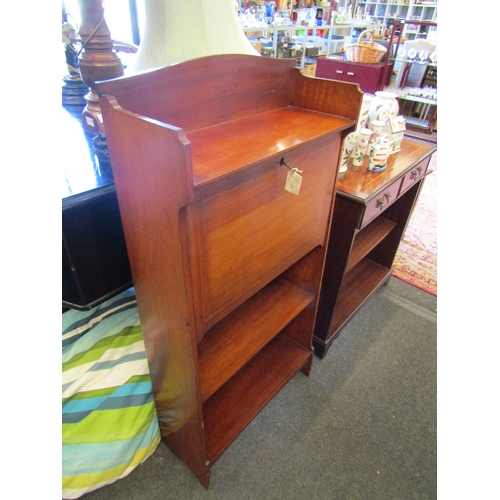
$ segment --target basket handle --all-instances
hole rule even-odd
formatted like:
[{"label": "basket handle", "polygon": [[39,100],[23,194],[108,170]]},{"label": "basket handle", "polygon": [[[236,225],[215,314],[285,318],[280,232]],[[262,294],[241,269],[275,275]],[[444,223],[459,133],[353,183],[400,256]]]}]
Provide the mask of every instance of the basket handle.
[{"label": "basket handle", "polygon": [[373,34],[372,32],[368,30],[364,30],[359,36],[358,41],[358,43],[361,43],[361,41],[364,35],[367,34],[368,34],[370,39],[369,41],[372,42],[373,40]]}]

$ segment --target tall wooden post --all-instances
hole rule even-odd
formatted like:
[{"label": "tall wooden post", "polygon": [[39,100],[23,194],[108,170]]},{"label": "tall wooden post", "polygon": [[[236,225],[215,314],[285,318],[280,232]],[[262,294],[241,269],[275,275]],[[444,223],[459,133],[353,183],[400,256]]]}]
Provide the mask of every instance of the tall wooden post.
[{"label": "tall wooden post", "polygon": [[105,135],[99,100],[95,84],[96,81],[105,80],[118,77],[124,74],[122,63],[114,50],[110,32],[104,18],[104,11],[103,0],[78,0],[81,18],[81,23],[79,34],[83,48],[79,57],[79,68],[82,80],[91,90],[85,97],[88,103],[82,113],[82,119],[84,130],[91,133],[97,133]]}]

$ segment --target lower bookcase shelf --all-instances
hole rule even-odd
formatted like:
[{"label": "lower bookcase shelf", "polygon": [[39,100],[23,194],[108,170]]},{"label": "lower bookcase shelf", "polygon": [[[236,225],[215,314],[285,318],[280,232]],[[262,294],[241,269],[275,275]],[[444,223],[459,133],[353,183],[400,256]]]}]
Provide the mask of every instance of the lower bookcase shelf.
[{"label": "lower bookcase shelf", "polygon": [[365,258],[352,268],[344,277],[330,328],[334,335],[340,330],[366,300],[367,296],[384,284],[386,280],[390,278],[392,270]]},{"label": "lower bookcase shelf", "polygon": [[241,370],[203,405],[205,432],[206,456],[211,463],[215,462],[230,444],[295,373],[307,364],[310,359],[311,353],[285,335],[279,334],[264,348]]},{"label": "lower bookcase shelf", "polygon": [[312,348],[300,345],[282,331],[314,301],[315,296],[283,278],[279,277],[266,286],[208,331],[198,348],[199,375],[207,460],[211,463],[215,462],[230,444],[294,374],[306,366],[312,359]]},{"label": "lower bookcase shelf", "polygon": [[198,347],[199,369],[201,399],[203,403],[211,396],[269,342],[294,318],[314,300],[313,295],[283,279],[279,278],[265,287],[231,314],[218,323],[208,332]]}]

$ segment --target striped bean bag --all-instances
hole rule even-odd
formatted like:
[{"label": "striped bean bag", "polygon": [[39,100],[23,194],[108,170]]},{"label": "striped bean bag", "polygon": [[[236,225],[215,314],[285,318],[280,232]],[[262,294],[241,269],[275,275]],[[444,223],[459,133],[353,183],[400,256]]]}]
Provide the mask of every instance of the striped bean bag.
[{"label": "striped bean bag", "polygon": [[160,441],[160,436],[149,371],[135,297],[133,289],[129,289],[89,311],[84,312],[72,310],[63,313],[62,364],[62,497],[66,499],[76,498],[126,476],[154,452]]}]

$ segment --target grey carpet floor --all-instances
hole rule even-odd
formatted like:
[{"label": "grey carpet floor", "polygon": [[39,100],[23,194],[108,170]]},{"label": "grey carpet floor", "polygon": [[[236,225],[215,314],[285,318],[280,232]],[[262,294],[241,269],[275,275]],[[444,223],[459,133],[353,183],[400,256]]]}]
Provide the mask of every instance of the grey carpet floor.
[{"label": "grey carpet floor", "polygon": [[85,500],[123,499],[174,500],[218,499],[223,500],[424,500],[437,498],[437,298],[397,279],[393,279],[371,297],[342,331],[323,360],[315,358],[311,376],[297,374],[244,431],[212,468],[210,488],[204,489],[191,472],[162,443],[151,457],[124,479],[86,495]]}]

